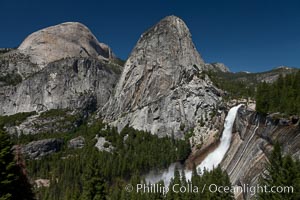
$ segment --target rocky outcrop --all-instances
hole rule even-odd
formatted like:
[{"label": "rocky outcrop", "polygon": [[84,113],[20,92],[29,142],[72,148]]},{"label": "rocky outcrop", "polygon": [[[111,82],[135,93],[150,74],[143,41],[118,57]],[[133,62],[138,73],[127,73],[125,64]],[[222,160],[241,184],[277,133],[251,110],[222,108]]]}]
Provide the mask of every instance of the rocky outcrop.
[{"label": "rocky outcrop", "polygon": [[48,179],[38,179],[34,180],[34,186],[37,188],[46,187],[50,187],[50,180]]},{"label": "rocky outcrop", "polygon": [[33,74],[39,71],[40,69],[37,65],[32,63],[29,58],[29,57],[23,54],[22,54],[16,50],[12,50],[12,51],[0,56],[0,88],[1,86],[12,85],[16,85]]},{"label": "rocky outcrop", "polygon": [[[279,141],[283,148],[283,153],[285,154],[289,153],[295,158],[300,159],[300,136],[299,119],[290,120],[276,119],[275,117],[269,116],[266,118],[261,116],[253,111],[246,110],[245,108],[241,108],[238,113],[235,123],[235,128],[230,149],[228,151],[221,165],[228,173],[233,185],[244,185],[255,186],[258,182],[258,178],[265,168],[265,165],[268,161],[268,157],[272,151],[272,147],[275,141]],[[249,193],[244,193],[239,195],[238,199],[249,199],[256,198]]]},{"label": "rocky outcrop", "polygon": [[101,108],[108,100],[118,79],[120,71],[120,66],[110,63],[106,63],[98,59],[88,58],[68,58],[51,63],[41,70],[33,74],[15,86],[11,85],[0,87],[0,115],[11,115],[20,112],[28,112],[35,111],[40,112],[52,109],[61,109],[63,108],[76,109],[80,108],[85,109],[95,110],[100,107]]},{"label": "rocky outcrop", "polygon": [[58,133],[66,133],[76,129],[82,122],[86,117],[81,110],[74,111],[62,109],[55,110],[51,110],[38,114],[34,114],[28,117],[24,121],[20,121],[16,124],[8,124],[3,127],[10,135],[18,136],[23,135],[33,135],[41,133],[47,134]]},{"label": "rocky outcrop", "polygon": [[222,63],[206,63],[205,65],[206,69],[211,71],[218,72],[230,72],[229,68]]},{"label": "rocky outcrop", "polygon": [[178,138],[182,137],[184,132],[196,126],[198,120],[202,118],[210,118],[209,113],[216,108],[219,101],[219,92],[213,85],[207,76],[199,76],[200,72],[205,69],[205,64],[193,44],[189,30],[183,21],[177,17],[173,16],[168,16],[144,33],[139,40],[125,64],[124,69],[116,88],[115,93],[111,98],[106,108],[99,113],[104,113],[105,120],[118,127],[119,130],[128,125],[136,129],[148,131],[159,136],[174,136]]},{"label": "rocky outcrop", "polygon": [[96,38],[87,27],[80,23],[76,22],[67,22],[58,25],[49,27],[38,31],[33,33],[26,38],[18,48],[19,51],[25,55],[29,56],[31,62],[36,64],[42,68],[48,64],[52,62],[66,58],[73,57],[91,57],[105,59],[109,59],[114,57],[114,56],[110,48],[106,45],[102,43],[100,44]]},{"label": "rocky outcrop", "polygon": [[54,153],[58,151],[62,148],[63,142],[63,140],[61,139],[43,139],[45,140],[40,140],[31,142],[25,145],[21,146],[21,152],[26,158],[33,159],[38,159],[44,156]]},{"label": "rocky outcrop", "polygon": [[78,136],[78,137],[71,139],[68,143],[68,148],[72,148],[75,149],[79,148],[83,148],[85,144],[85,138],[81,136]]},{"label": "rocky outcrop", "polygon": [[0,55],[8,52],[14,50],[14,48],[0,48]]},{"label": "rocky outcrop", "polygon": [[97,141],[95,145],[95,147],[100,151],[104,151],[111,152],[115,149],[114,148],[111,143],[104,138],[105,137],[99,137],[97,134],[95,138]]}]

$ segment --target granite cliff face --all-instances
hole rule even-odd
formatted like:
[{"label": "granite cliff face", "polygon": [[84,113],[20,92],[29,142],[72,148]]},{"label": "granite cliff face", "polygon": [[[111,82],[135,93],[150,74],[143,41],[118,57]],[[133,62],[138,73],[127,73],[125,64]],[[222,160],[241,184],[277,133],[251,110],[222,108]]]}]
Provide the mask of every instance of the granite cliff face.
[{"label": "granite cliff face", "polygon": [[27,37],[17,50],[13,50],[0,56],[0,115],[10,115],[21,112],[29,112],[34,111],[41,112],[52,109],[61,109],[65,108],[74,109],[78,108],[83,109],[87,108],[95,110],[102,107],[108,100],[119,77],[122,68],[115,62],[115,58],[111,50],[107,45],[98,42],[91,32],[83,25],[79,23],[64,23],[59,25],[51,27],[36,32]]},{"label": "granite cliff face", "polygon": [[71,58],[54,62],[49,64],[43,69],[15,86],[9,85],[0,88],[0,115],[11,115],[19,112],[44,111],[51,109],[55,109],[70,108],[70,109],[83,108],[87,106],[101,107],[106,103],[113,89],[113,87],[118,78],[118,75],[104,63],[98,60],[89,58]]},{"label": "granite cliff face", "polygon": [[[235,122],[235,128],[230,148],[222,162],[221,165],[228,173],[233,185],[246,185],[255,186],[258,182],[258,178],[265,168],[265,164],[268,162],[268,158],[273,148],[274,141],[279,141],[283,149],[284,154],[290,153],[295,159],[300,159],[300,135],[299,120],[298,118],[284,119],[277,119],[273,116],[263,117],[253,111],[246,110],[245,108],[241,108],[238,113]],[[237,195],[238,199],[250,199],[255,197],[248,193],[242,193]]]},{"label": "granite cliff face", "polygon": [[104,113],[105,120],[119,127],[119,130],[128,125],[140,130],[144,130],[160,136],[169,136],[182,137],[184,132],[197,125],[197,121],[209,114],[214,108],[215,110],[220,99],[218,90],[212,84],[208,77],[199,75],[206,68],[204,62],[193,44],[189,30],[183,21],[177,17],[173,16],[168,16],[152,27],[142,35],[125,64],[123,72],[117,85],[116,90],[105,109],[99,113]]}]

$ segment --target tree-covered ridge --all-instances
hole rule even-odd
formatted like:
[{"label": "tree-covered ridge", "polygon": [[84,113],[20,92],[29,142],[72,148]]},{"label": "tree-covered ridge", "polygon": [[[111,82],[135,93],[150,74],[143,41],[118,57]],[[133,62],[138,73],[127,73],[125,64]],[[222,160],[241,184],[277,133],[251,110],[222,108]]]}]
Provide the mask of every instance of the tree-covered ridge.
[{"label": "tree-covered ridge", "polygon": [[[27,161],[27,165],[29,174],[32,179],[37,179],[41,178],[50,180],[50,188],[41,188],[36,191],[40,199],[88,199],[81,195],[91,195],[86,190],[97,186],[96,182],[101,181],[105,186],[107,193],[113,186],[125,183],[134,175],[140,176],[152,169],[159,169],[166,168],[173,162],[185,160],[190,152],[190,147],[188,141],[182,140],[176,140],[172,138],[160,138],[156,135],[152,135],[146,132],[138,131],[126,126],[121,133],[117,132],[116,128],[112,128],[104,124],[100,121],[96,121],[91,125],[85,123],[80,126],[77,131],[70,133],[74,137],[81,135],[85,137],[86,141],[86,146],[82,149],[68,149],[66,144],[63,151],[43,158],[39,160],[33,160]],[[94,139],[97,134],[100,137],[104,137],[113,148],[113,152],[100,151],[95,147],[96,139]],[[62,139],[67,139],[70,137],[65,137],[64,133]],[[94,185],[92,187],[86,185]]]},{"label": "tree-covered ridge", "polygon": [[286,75],[295,73],[300,70],[294,68],[280,67],[269,71],[256,73],[240,72],[235,73],[229,72],[213,72],[215,71],[202,72],[203,77],[206,73],[213,82],[215,86],[222,90],[226,92],[225,98],[233,99],[244,98],[255,98],[256,91],[257,85],[265,81],[266,82],[272,82],[277,79],[279,75],[286,76]]},{"label": "tree-covered ridge", "polygon": [[286,115],[300,115],[300,70],[296,73],[287,75],[285,77],[281,76],[277,79],[274,83],[268,84],[264,82],[258,85],[257,89],[256,100],[256,110],[259,112],[264,113],[279,112]]},{"label": "tree-covered ridge", "polygon": [[287,190],[285,192],[261,192],[257,194],[258,200],[266,200],[264,199],[273,200],[295,200],[300,199],[300,162],[296,160],[295,162],[290,155],[283,156],[281,150],[279,143],[274,144],[274,149],[270,156],[269,161],[266,167],[266,171],[261,175],[260,180],[260,186],[266,186],[267,190],[270,191],[272,186],[286,187],[284,186],[290,187],[291,185],[293,189]]},{"label": "tree-covered ridge", "polygon": [[255,85],[256,81],[255,81],[254,77],[250,76],[246,73],[240,73],[220,72],[216,72],[211,71],[207,72],[201,72],[208,75],[216,87],[226,92],[225,99],[232,99],[243,98],[254,97],[255,91]]},{"label": "tree-covered ridge", "polygon": [[0,129],[3,130],[5,126],[15,126],[20,124],[21,123],[30,116],[34,115],[35,114],[37,113],[35,112],[29,112],[25,113],[18,113],[14,115],[6,116],[0,116]]}]

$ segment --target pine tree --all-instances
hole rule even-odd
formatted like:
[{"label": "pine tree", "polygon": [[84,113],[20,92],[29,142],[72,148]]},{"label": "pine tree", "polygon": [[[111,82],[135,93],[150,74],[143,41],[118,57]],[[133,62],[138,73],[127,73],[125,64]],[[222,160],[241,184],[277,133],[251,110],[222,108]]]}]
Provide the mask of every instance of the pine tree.
[{"label": "pine tree", "polygon": [[172,178],[169,186],[169,191],[167,195],[167,199],[177,200],[181,199],[181,195],[180,193],[176,193],[173,191],[173,187],[176,190],[178,190],[181,185],[181,180],[180,173],[177,167],[175,167],[174,174],[174,178]]},{"label": "pine tree", "polygon": [[299,89],[300,85],[300,69],[296,74],[289,74],[284,77],[281,75],[279,75],[278,79],[273,83],[268,84],[264,82],[260,84],[259,83],[257,87],[256,98],[256,109],[257,111],[265,114],[269,112],[280,112],[286,115],[299,115],[300,113],[299,104],[300,106],[300,93]]},{"label": "pine tree", "polygon": [[285,200],[294,199],[299,199],[300,193],[300,167],[296,161],[295,161],[288,155],[284,157],[282,156],[280,144],[277,141],[273,150],[271,156],[270,154],[269,162],[266,167],[266,171],[265,171],[260,178],[260,185],[266,186],[269,191],[271,187],[275,186],[275,187],[279,186],[283,187],[284,186],[291,186],[294,188],[294,192],[277,193],[267,192],[262,192],[258,194],[259,199],[268,199],[272,200],[287,199]]},{"label": "pine tree", "polygon": [[3,200],[7,199],[16,200],[30,200],[35,199],[32,190],[32,188],[25,173],[24,172],[25,170],[21,164],[19,166],[16,162],[14,158],[15,157],[12,151],[12,144],[8,135],[4,132],[0,130],[0,199]]},{"label": "pine tree", "polygon": [[12,145],[10,141],[9,142],[9,137],[2,131],[0,129],[0,197],[3,199],[10,199],[13,195],[13,187],[17,177],[15,173],[14,175],[15,167],[14,157],[11,150]]},{"label": "pine tree", "polygon": [[84,178],[84,182],[83,191],[81,199],[86,200],[104,200],[106,199],[107,191],[106,181],[104,179],[102,175],[99,171],[96,164],[93,163],[94,160],[92,158],[89,164],[88,162],[88,166],[85,172]]}]

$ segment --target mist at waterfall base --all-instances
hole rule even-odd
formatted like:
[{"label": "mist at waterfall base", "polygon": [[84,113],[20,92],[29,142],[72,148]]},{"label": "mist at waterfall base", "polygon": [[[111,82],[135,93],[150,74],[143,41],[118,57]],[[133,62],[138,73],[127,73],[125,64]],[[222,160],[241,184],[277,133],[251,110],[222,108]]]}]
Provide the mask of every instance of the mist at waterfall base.
[{"label": "mist at waterfall base", "polygon": [[[212,152],[209,154],[207,156],[201,163],[201,164],[197,166],[197,171],[200,175],[201,174],[205,168],[207,171],[211,171],[214,168],[218,166],[221,162],[226,153],[230,146],[232,135],[232,130],[238,109],[243,105],[241,104],[239,105],[231,108],[228,113],[226,117],[224,125],[224,129],[222,135],[219,146]],[[184,165],[180,163],[176,162],[171,164],[168,169],[162,170],[156,171],[158,170],[153,170],[148,173],[145,177],[146,184],[147,183],[153,184],[157,183],[162,180],[164,181],[164,185],[167,186],[169,185],[171,180],[174,176],[175,169],[177,168],[180,172],[184,169]],[[191,170],[184,170],[185,174],[187,180],[191,180],[192,172]]]},{"label": "mist at waterfall base", "polygon": [[[174,176],[175,169],[179,170],[180,174],[181,174],[183,169],[184,169],[184,165],[178,162],[174,162],[176,163],[172,163],[168,168],[169,169],[159,170],[151,170],[145,177],[146,184],[147,183],[153,184],[157,183],[162,180],[164,181],[164,185],[167,186],[170,184],[171,180]],[[184,170],[186,178],[187,180],[191,180],[192,172],[193,171],[188,170]]]}]

